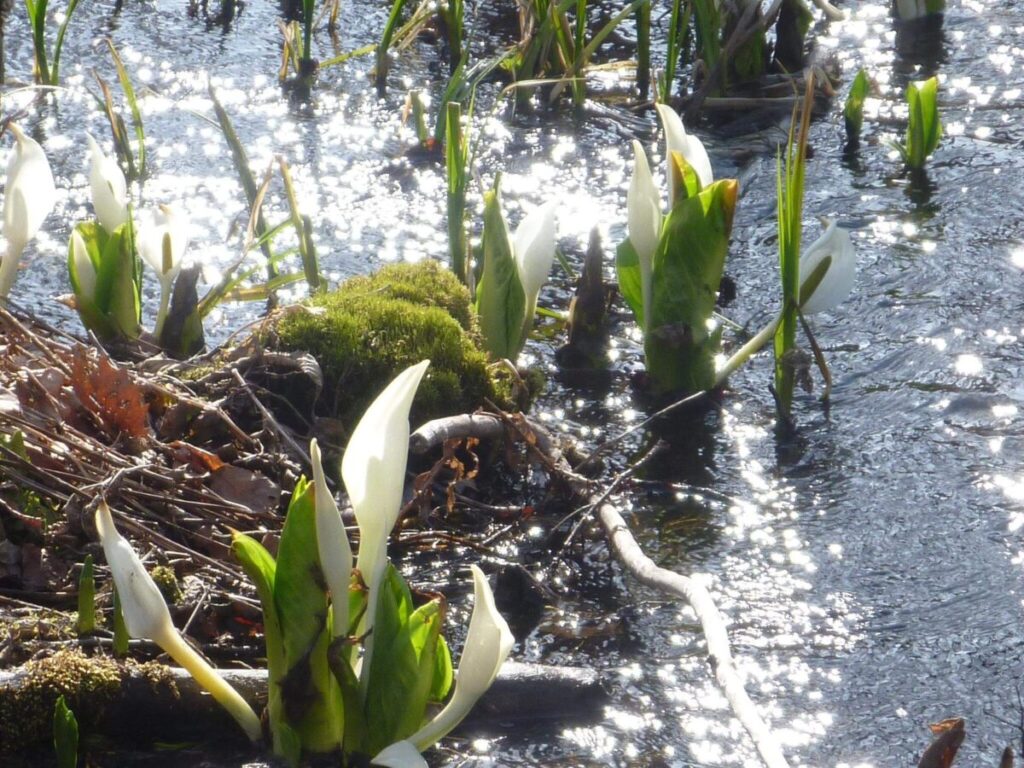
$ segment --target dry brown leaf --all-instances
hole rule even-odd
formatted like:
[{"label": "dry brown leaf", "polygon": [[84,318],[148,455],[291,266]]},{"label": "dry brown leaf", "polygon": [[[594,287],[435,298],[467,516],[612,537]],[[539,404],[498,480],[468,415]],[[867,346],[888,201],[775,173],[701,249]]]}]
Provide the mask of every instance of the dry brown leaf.
[{"label": "dry brown leaf", "polygon": [[223,499],[246,507],[259,516],[273,513],[279,508],[281,488],[264,476],[246,469],[226,464],[213,472],[209,487]]},{"label": "dry brown leaf", "polygon": [[105,426],[112,427],[115,434],[121,433],[134,438],[147,437],[150,433],[147,404],[142,389],[133,382],[128,372],[113,363],[105,355],[93,360],[84,347],[78,346],[72,355],[72,386],[82,405],[94,413]]},{"label": "dry brown leaf", "polygon": [[188,464],[199,471],[215,473],[224,467],[225,463],[215,454],[182,441],[175,441],[167,445],[174,450],[174,460],[181,464]]},{"label": "dry brown leaf", "polygon": [[928,727],[936,737],[923,754],[918,764],[918,768],[950,768],[959,748],[965,738],[965,722],[963,718],[948,718],[938,723],[932,724]]}]

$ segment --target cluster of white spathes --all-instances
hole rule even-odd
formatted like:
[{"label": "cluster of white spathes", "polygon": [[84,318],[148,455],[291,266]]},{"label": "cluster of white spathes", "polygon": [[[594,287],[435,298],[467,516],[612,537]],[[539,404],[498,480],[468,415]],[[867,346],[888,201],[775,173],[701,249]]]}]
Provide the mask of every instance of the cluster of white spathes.
[{"label": "cluster of white spathes", "polygon": [[[826,221],[825,232],[802,253],[800,261],[800,310],[805,314],[829,312],[845,300],[854,285],[856,269],[856,254],[848,231],[837,226],[834,221]],[[633,140],[634,162],[633,173],[627,195],[628,237],[637,255],[640,270],[644,325],[646,330],[652,293],[653,258],[657,250],[666,216],[663,210],[661,194],[655,182],[642,144]],[[677,191],[675,187],[672,154],[677,152],[695,172],[702,190],[713,182],[713,174],[707,151],[697,137],[687,133],[680,117],[671,107],[661,104],[656,107],[665,132],[666,176],[668,184],[668,205],[671,212]],[[721,380],[764,344],[775,330],[779,321],[774,321],[760,332],[723,366],[719,376]]]},{"label": "cluster of white spathes", "polygon": [[[409,435],[409,412],[416,389],[429,364],[427,360],[400,373],[368,408],[353,433],[342,461],[342,475],[360,528],[360,550],[356,564],[368,588],[368,607],[358,633],[367,633],[360,676],[361,682],[368,679],[374,640],[375,597],[383,579],[387,563],[386,541],[398,517],[404,483]],[[117,533],[108,507],[101,502],[96,514],[97,529],[119,594],[128,632],[132,637],[151,639],[163,648],[223,704],[254,740],[261,736],[259,720],[242,698],[187,645],[173,626],[164,599],[132,547]],[[473,565],[475,602],[450,701],[437,715],[412,736],[383,750],[373,761],[382,766],[426,766],[419,753],[453,730],[492,683],[513,646],[513,637],[503,617],[498,612],[488,583],[481,570]],[[314,439],[311,445],[315,492],[317,536],[320,560],[330,594],[343,596],[333,601],[335,635],[344,633],[348,625],[347,599],[353,566],[353,556],[337,504],[328,489],[321,464],[319,448]]]},{"label": "cluster of white spathes", "polygon": [[[188,220],[183,212],[170,205],[161,204],[138,213],[134,235],[138,254],[155,272],[161,288],[160,303],[153,333],[159,337],[168,312],[172,286],[183,265],[188,239]],[[87,134],[89,149],[91,197],[97,220],[108,234],[132,219],[125,177],[117,163],[104,153],[93,137]],[[96,280],[93,266],[87,255],[85,243],[77,232],[72,232],[72,250],[80,283],[93,286]]]}]

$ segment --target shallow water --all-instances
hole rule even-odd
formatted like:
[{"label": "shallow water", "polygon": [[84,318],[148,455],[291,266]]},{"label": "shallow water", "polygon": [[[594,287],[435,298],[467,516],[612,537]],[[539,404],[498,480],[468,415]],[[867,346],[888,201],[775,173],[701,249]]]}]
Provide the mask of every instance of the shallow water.
[{"label": "shallow water", "polygon": [[[813,238],[815,215],[829,215],[853,229],[860,260],[857,290],[837,314],[813,319],[836,380],[828,413],[809,395],[798,403],[799,435],[782,442],[774,434],[769,361],[762,357],[735,376],[721,412],[653,460],[620,498],[646,551],[665,567],[705,573],[730,627],[738,664],[795,766],[912,766],[929,738],[924,724],[957,714],[969,723],[959,765],[996,765],[1003,746],[1021,739],[1017,684],[1024,672],[1024,509],[1021,272],[1024,268],[1024,129],[1017,118],[1024,105],[1024,10],[1011,2],[952,0],[935,46],[899,45],[884,2],[847,3],[850,21],[819,28],[819,58],[838,62],[845,87],[861,65],[881,84],[869,107],[862,149],[845,157],[839,103],[812,128],[805,236]],[[145,185],[142,202],[181,202],[193,217],[193,254],[214,272],[239,253],[232,225],[245,214],[220,132],[194,113],[211,115],[205,91],[208,72],[259,172],[277,152],[292,163],[302,207],[314,215],[323,268],[334,279],[369,270],[381,261],[445,256],[443,175],[436,168],[413,168],[395,158],[413,138],[398,116],[407,86],[438,92],[437,51],[425,41],[398,57],[387,98],[377,99],[364,59],[323,73],[311,106],[290,106],[277,84],[277,7],[248,3],[226,32],[187,15],[184,5],[131,2],[115,17],[110,3],[83,3],[71,26],[62,66],[68,89],[26,122],[44,140],[65,193],[16,291],[45,315],[72,328],[75,322],[52,297],[67,290],[63,256],[70,220],[86,215],[83,130],[108,136],[85,91],[93,65],[114,79],[98,41],[111,34],[137,81],[152,88],[142,102],[156,173]],[[527,658],[606,669],[615,704],[601,721],[568,729],[512,730],[465,746],[499,765],[756,766],[755,754],[710,677],[692,614],[622,578],[597,541],[573,545],[590,558],[588,572],[567,564],[546,574],[562,595],[561,610],[516,651]],[[623,238],[629,138],[638,130],[655,153],[653,121],[606,102],[575,122],[563,110],[511,115],[499,108],[477,124],[485,138],[478,163],[484,179],[500,168],[509,211],[555,196],[562,200],[561,245],[575,259],[594,224],[611,244]],[[709,147],[718,176],[738,174],[744,188],[727,269],[741,287],[729,315],[756,328],[775,308],[774,131],[734,139],[735,128],[696,127]],[[532,342],[527,353],[553,373],[539,410],[555,426],[594,444],[644,417],[627,377],[642,366],[636,334],[625,321],[616,325],[609,383],[584,387],[558,382],[550,342]],[[885,140],[896,136],[904,83],[935,71],[940,74],[946,135],[923,179],[906,177]],[[370,42],[386,15],[382,2],[357,0],[343,7],[342,51]],[[30,51],[20,15],[7,39],[8,77],[28,79]],[[226,307],[209,333],[216,341],[260,310],[253,305]],[[557,277],[541,301],[564,309],[568,279]],[[559,622],[611,628],[567,637],[548,630]],[[611,462],[610,472],[638,456],[639,440]],[[322,57],[333,45],[325,32],[316,38]],[[9,95],[7,110],[29,97]]]}]

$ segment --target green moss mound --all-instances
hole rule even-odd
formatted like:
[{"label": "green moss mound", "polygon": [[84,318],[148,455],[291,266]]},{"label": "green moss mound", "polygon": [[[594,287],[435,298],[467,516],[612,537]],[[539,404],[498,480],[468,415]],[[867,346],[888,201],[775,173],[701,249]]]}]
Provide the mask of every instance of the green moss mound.
[{"label": "green moss mound", "polygon": [[277,323],[275,346],[286,351],[307,351],[319,361],[325,379],[319,407],[342,422],[350,431],[364,410],[395,375],[407,367],[429,357],[432,363],[418,390],[411,417],[414,425],[430,419],[475,409],[486,398],[502,401],[487,371],[487,358],[479,346],[468,292],[454,275],[432,261],[388,266],[371,276],[351,279],[332,292],[313,297],[307,304],[313,312],[286,312]]}]

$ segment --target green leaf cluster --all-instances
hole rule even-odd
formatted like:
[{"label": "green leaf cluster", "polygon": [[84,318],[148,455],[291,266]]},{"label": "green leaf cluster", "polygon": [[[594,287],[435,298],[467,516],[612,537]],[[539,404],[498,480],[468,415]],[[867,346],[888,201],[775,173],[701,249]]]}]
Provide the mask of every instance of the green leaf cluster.
[{"label": "green leaf cluster", "polygon": [[[641,325],[646,327],[644,346],[647,372],[655,394],[692,393],[713,388],[715,384],[715,358],[720,348],[721,330],[709,330],[724,269],[737,198],[738,183],[731,179],[717,181],[701,191],[699,179],[679,153],[673,153],[673,183],[677,192],[674,207],[663,223],[658,246],[652,260],[651,308],[644,307],[641,274],[637,252],[628,238],[618,247],[616,263],[620,291]],[[649,323],[644,321],[649,310]]]},{"label": "green leaf cluster", "polygon": [[[360,639],[349,634],[366,610],[366,591],[359,573],[354,571],[348,595],[329,595],[319,560],[315,512],[315,486],[302,478],[294,491],[281,537],[276,560],[260,543],[241,533],[233,535],[232,550],[256,588],[263,610],[269,682],[268,714],[275,753],[296,765],[304,753],[326,753],[340,749],[347,755],[373,755],[390,744],[413,734],[423,723],[428,704],[445,698],[452,683],[452,666],[448,647],[440,633],[445,607],[440,595],[415,608],[412,593],[396,569],[389,564],[380,592],[374,629],[375,643],[366,696],[361,695],[356,669]],[[344,632],[333,631],[333,600],[346,600],[352,623]]]},{"label": "green leaf cluster", "polygon": [[125,223],[110,234],[95,220],[77,224],[75,230],[82,239],[95,274],[95,289],[91,292],[87,291],[75,263],[73,237],[68,245],[68,269],[78,312],[85,326],[103,341],[123,337],[134,339],[140,335],[141,303],[141,267],[134,253],[131,223]]},{"label": "green leaf cluster", "polygon": [[809,76],[802,106],[794,106],[786,148],[785,161],[780,155],[777,161],[777,211],[778,243],[782,289],[782,310],[774,338],[775,376],[775,398],[783,422],[789,423],[795,383],[795,373],[792,365],[787,365],[791,350],[795,349],[799,318],[800,284],[800,257],[807,148],[814,89],[813,76]]},{"label": "green leaf cluster", "polygon": [[937,147],[942,134],[942,127],[938,109],[938,78],[934,76],[928,80],[918,83],[912,83],[907,87],[906,97],[909,109],[908,127],[904,144],[897,146],[907,166],[914,169],[922,169],[927,159]]}]

